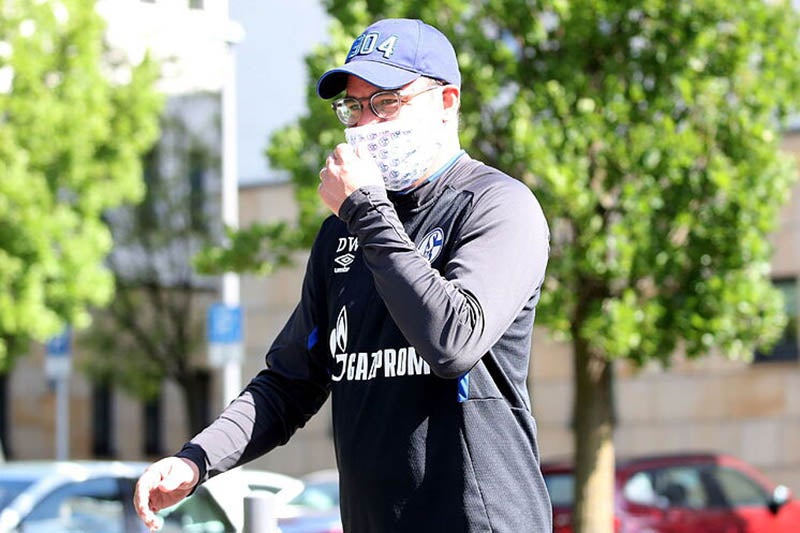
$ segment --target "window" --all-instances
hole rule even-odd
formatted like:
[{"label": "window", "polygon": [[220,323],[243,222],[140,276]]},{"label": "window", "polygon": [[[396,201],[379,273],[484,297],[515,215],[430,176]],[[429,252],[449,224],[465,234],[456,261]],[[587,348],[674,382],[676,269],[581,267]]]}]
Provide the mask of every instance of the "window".
[{"label": "window", "polygon": [[208,227],[208,222],[205,212],[207,200],[206,187],[206,158],[202,151],[198,149],[194,149],[189,152],[188,160],[189,198],[189,204],[191,224],[191,229],[196,231],[203,232],[207,231]]},{"label": "window", "polygon": [[143,231],[154,230],[157,228],[159,219],[157,207],[158,192],[160,185],[160,170],[159,172],[160,159],[158,148],[154,147],[143,157],[143,176],[146,188],[145,197],[141,203],[136,207],[137,211],[138,219]]},{"label": "window", "polygon": [[8,390],[8,380],[6,374],[0,374],[0,439],[6,459],[14,457],[11,450],[11,436],[9,430],[9,421],[8,414],[10,411],[10,404]]},{"label": "window", "polygon": [[682,467],[667,468],[653,472],[653,488],[658,495],[663,498],[668,507],[683,507],[695,509],[702,509],[708,507],[709,498],[698,468],[680,466]]},{"label": "window", "polygon": [[555,507],[572,507],[574,495],[574,476],[568,472],[563,474],[545,474],[544,480],[551,498],[552,505]]},{"label": "window", "polygon": [[29,486],[33,484],[35,480],[31,479],[24,479],[20,480],[10,479],[0,479],[0,509],[5,509],[5,507],[26,490]]},{"label": "window", "polygon": [[162,436],[162,403],[160,395],[159,396],[144,403],[143,408],[144,430],[144,454],[150,456],[158,456],[162,455],[162,448],[161,444]]},{"label": "window", "polygon": [[769,497],[763,488],[751,479],[739,471],[729,468],[721,468],[715,469],[714,476],[722,492],[727,505],[734,508],[751,506],[767,507],[769,502]]},{"label": "window", "polygon": [[195,532],[214,533],[232,533],[236,531],[222,509],[205,488],[201,486],[193,495],[177,504],[158,513],[165,519],[163,533]]},{"label": "window", "polygon": [[[287,504],[319,511],[327,511],[338,507],[340,503],[338,481],[326,481],[322,482],[308,482],[302,492],[290,500]],[[569,479],[573,479],[571,475]]]},{"label": "window", "polygon": [[95,457],[104,458],[114,457],[115,453],[113,438],[113,392],[111,386],[106,383],[98,383],[94,385],[92,393],[92,452]]},{"label": "window", "polygon": [[99,478],[78,482],[72,482],[55,490],[36,505],[23,522],[23,532],[80,531],[86,533],[125,533],[125,512],[119,485],[114,478]]},{"label": "window", "polygon": [[798,319],[798,281],[796,278],[775,280],[773,285],[783,294],[785,310],[789,319],[782,337],[776,343],[770,352],[763,352],[757,351],[754,356],[754,363],[798,361],[800,357],[800,346],[798,342],[798,330],[800,326]]},{"label": "window", "polygon": [[211,407],[207,399],[212,397],[211,392],[211,373],[206,369],[197,369],[193,371],[192,382],[192,388],[196,393],[191,406],[192,412],[191,417],[196,427],[191,428],[195,433],[210,423],[211,419]]}]

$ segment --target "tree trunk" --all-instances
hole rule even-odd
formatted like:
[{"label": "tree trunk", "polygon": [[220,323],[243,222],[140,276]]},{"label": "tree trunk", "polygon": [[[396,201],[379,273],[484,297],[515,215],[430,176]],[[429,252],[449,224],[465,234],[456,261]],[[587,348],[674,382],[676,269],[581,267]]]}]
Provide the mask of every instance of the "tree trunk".
[{"label": "tree trunk", "polygon": [[574,437],[575,441],[575,503],[573,519],[575,533],[612,533],[614,520],[614,474],[615,464],[613,439],[612,364],[605,358],[594,356],[584,341],[577,339],[573,342],[575,369]]}]

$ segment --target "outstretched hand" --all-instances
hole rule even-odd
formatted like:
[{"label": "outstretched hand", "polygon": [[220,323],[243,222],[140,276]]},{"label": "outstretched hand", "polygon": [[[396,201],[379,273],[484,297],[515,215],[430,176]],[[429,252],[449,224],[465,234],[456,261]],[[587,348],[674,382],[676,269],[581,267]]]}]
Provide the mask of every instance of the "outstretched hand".
[{"label": "outstretched hand", "polygon": [[188,460],[176,457],[167,457],[156,462],[148,467],[137,482],[134,497],[134,506],[138,515],[151,531],[156,531],[162,527],[162,520],[154,513],[176,504],[190,494],[199,480],[199,471],[196,465]]},{"label": "outstretched hand", "polygon": [[332,212],[337,215],[342,204],[347,197],[361,187],[368,185],[376,185],[385,186],[380,171],[371,156],[363,149],[354,150],[347,142],[338,145],[326,159],[326,163],[320,172],[320,184],[318,188],[319,196]]}]

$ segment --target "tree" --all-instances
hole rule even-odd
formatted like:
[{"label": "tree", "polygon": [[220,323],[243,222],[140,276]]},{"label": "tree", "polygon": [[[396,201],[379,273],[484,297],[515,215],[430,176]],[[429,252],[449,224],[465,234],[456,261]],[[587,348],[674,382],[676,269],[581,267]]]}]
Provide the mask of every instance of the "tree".
[{"label": "tree", "polygon": [[113,281],[103,262],[113,243],[101,216],[107,208],[138,200],[143,192],[139,159],[157,137],[161,99],[153,88],[158,71],[148,59],[135,67],[117,59],[103,43],[104,26],[92,3],[81,0],[44,1],[8,0],[0,8],[0,194],[0,369],[8,371],[15,356],[25,353],[31,340],[43,341],[68,324],[79,329],[89,325],[89,307],[106,303],[112,297]]},{"label": "tree", "polygon": [[797,16],[787,2],[755,0],[721,3],[711,0],[588,0],[382,1],[327,0],[324,4],[333,19],[330,44],[309,55],[308,115],[273,135],[268,153],[274,165],[290,170],[302,208],[301,224],[315,228],[319,210],[314,194],[325,153],[344,137],[326,105],[315,96],[313,82],[326,69],[341,62],[354,36],[375,19],[392,16],[422,18],[442,29],[454,42],[463,74],[461,140],[474,155],[524,181],[539,197],[551,226],[551,254],[537,322],[573,346],[575,373],[576,532],[612,531],[614,456],[612,398],[613,363],[623,359],[640,366],[655,360],[667,366],[677,352],[693,359],[716,349],[730,357],[750,358],[754,347],[774,341],[785,323],[780,296],[770,285],[768,234],[775,228],[777,211],[787,198],[796,170],[779,148],[781,120],[795,108],[800,72]]},{"label": "tree", "polygon": [[[189,435],[197,434],[208,422],[207,373],[195,359],[205,346],[205,315],[202,311],[218,291],[214,280],[196,275],[190,260],[202,246],[218,237],[220,232],[218,220],[219,202],[212,186],[219,178],[219,93],[197,93],[169,99],[161,124],[162,139],[145,158],[146,196],[140,205],[116,209],[108,217],[116,246],[107,260],[115,280],[115,296],[84,340],[90,351],[82,366],[95,381],[118,385],[133,396],[148,401],[158,397],[165,379],[174,380],[182,393]],[[201,116],[208,117],[207,123],[197,123]],[[191,127],[186,117],[193,117]]]}]

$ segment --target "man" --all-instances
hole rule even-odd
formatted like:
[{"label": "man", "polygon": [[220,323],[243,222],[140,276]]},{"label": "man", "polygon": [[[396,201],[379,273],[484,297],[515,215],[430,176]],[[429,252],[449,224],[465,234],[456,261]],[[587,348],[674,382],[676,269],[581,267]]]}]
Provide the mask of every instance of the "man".
[{"label": "man", "polygon": [[346,93],[331,104],[349,140],[333,149],[320,173],[319,196],[335,215],[324,221],[309,258],[300,303],[266,355],[267,365],[220,417],[173,456],[153,464],[137,483],[136,508],[148,527],[156,524],[153,512],[178,501],[206,478],[252,460],[284,442],[318,410],[331,392],[336,453],[340,475],[342,519],[346,532],[493,531],[520,533],[551,532],[551,506],[540,471],[537,440],[526,385],[533,320],[547,261],[549,233],[542,211],[527,186],[469,157],[459,146],[457,128],[461,80],[455,53],[445,35],[418,20],[390,19],[372,24],[353,44],[344,66],[326,72],[318,81],[317,94],[327,99]]}]

